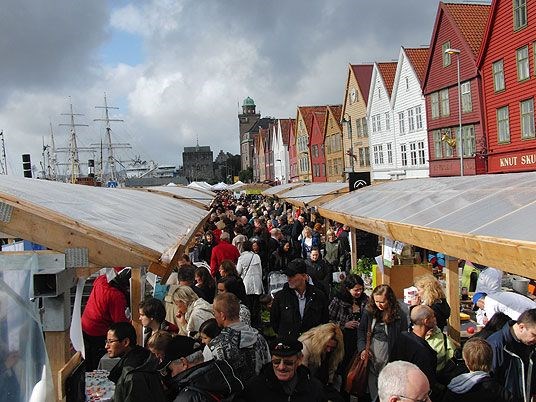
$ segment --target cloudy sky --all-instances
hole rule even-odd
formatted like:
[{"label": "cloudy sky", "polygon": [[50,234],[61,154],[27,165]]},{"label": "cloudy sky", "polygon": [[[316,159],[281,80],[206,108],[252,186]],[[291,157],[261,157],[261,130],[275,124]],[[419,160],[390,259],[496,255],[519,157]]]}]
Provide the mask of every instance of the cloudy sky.
[{"label": "cloudy sky", "polygon": [[[125,123],[112,123],[114,142],[128,142],[134,148],[120,156],[123,160],[139,155],[142,159],[181,165],[183,147],[195,145],[198,136],[200,145],[210,145],[216,156],[220,149],[235,154],[239,152],[237,113],[244,97],[252,97],[262,115],[280,118],[295,117],[297,105],[339,104],[342,100],[348,63],[397,60],[400,46],[415,47],[429,44],[438,4],[437,0],[93,0],[2,0],[0,27],[0,128],[4,130],[9,173],[21,174],[21,153],[31,153],[33,164],[39,167],[43,137],[48,144],[51,124],[58,148],[68,145],[68,128],[58,124],[67,123],[70,101],[77,116],[76,122],[90,127],[77,127],[79,145],[87,146],[104,138],[104,125],[93,120],[102,117],[103,96],[106,91],[109,105],[120,108],[112,111],[112,118],[123,119]],[[81,154],[80,159],[90,158]]]}]

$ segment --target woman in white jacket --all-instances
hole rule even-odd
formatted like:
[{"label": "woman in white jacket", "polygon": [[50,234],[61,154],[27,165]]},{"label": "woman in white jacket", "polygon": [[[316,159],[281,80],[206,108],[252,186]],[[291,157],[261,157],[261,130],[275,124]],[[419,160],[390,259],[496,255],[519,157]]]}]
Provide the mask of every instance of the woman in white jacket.
[{"label": "woman in white jacket", "polygon": [[183,335],[192,337],[196,337],[198,331],[202,323],[211,318],[214,318],[212,305],[207,302],[203,299],[198,297],[192,289],[188,286],[179,286],[172,292],[172,299],[177,308],[176,321],[179,327],[179,335]]},{"label": "woman in white jacket", "polygon": [[238,273],[242,279],[246,290],[246,304],[251,313],[251,323],[253,327],[259,328],[261,323],[260,316],[260,309],[259,296],[263,293],[262,276],[262,266],[260,256],[252,251],[252,243],[248,240],[243,243],[243,251],[238,260],[236,268]]}]

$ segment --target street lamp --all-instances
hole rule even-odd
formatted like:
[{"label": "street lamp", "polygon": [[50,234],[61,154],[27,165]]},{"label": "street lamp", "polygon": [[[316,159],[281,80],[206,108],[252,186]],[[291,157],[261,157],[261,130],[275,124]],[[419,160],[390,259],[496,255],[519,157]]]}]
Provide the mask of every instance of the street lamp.
[{"label": "street lamp", "polygon": [[464,148],[463,142],[462,121],[462,115],[461,92],[460,69],[460,56],[461,50],[453,48],[449,48],[445,50],[445,53],[451,55],[455,54],[457,57],[457,75],[458,97],[459,130],[460,140],[460,145],[458,150],[460,159],[460,176],[464,176],[463,156]]},{"label": "street lamp", "polygon": [[352,132],[351,117],[346,113],[345,113],[342,118],[341,123],[346,125],[347,129],[350,139],[350,147],[347,153],[349,155],[350,159],[351,167],[351,171],[354,172],[354,163],[353,142],[353,137]]}]

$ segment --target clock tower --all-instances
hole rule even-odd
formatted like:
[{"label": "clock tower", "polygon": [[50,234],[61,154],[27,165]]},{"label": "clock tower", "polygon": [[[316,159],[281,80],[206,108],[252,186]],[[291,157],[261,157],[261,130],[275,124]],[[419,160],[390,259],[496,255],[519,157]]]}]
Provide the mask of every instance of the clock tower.
[{"label": "clock tower", "polygon": [[238,114],[239,124],[240,145],[241,163],[241,169],[244,170],[252,167],[253,163],[253,137],[251,130],[260,118],[260,114],[256,113],[256,106],[254,100],[249,97],[243,100],[242,113]]}]

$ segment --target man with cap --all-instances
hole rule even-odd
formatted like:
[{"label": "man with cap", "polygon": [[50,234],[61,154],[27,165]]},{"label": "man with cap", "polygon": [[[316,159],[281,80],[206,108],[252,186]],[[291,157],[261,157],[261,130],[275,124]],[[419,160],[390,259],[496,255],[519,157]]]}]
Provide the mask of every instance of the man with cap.
[{"label": "man with cap", "polygon": [[301,258],[297,258],[290,262],[287,267],[283,272],[287,277],[288,281],[281,290],[274,295],[274,300],[272,304],[270,317],[272,327],[279,336],[298,338],[303,333],[308,330],[321,324],[327,323],[329,318],[327,297],[323,292],[309,283],[305,261]]},{"label": "man with cap", "polygon": [[264,366],[258,376],[254,377],[247,385],[242,395],[245,401],[265,402],[272,401],[326,401],[327,399],[324,394],[322,385],[319,380],[310,375],[308,368],[302,365],[303,356],[302,353],[302,343],[296,339],[290,338],[278,338],[271,348],[272,357],[271,362]]},{"label": "man with cap", "polygon": [[536,308],[536,303],[527,297],[514,292],[498,292],[490,294],[482,292],[474,293],[473,302],[477,310],[477,322],[480,324],[484,324],[491,319],[496,312],[501,312],[507,315],[514,320],[517,320],[524,311]]},{"label": "man with cap", "polygon": [[176,402],[189,401],[213,401],[231,397],[244,389],[242,382],[236,377],[229,363],[223,360],[212,360],[204,363],[202,348],[191,338],[184,336],[175,336],[166,348],[163,361],[160,365],[160,372],[164,378],[164,382],[168,390],[168,401]]}]

